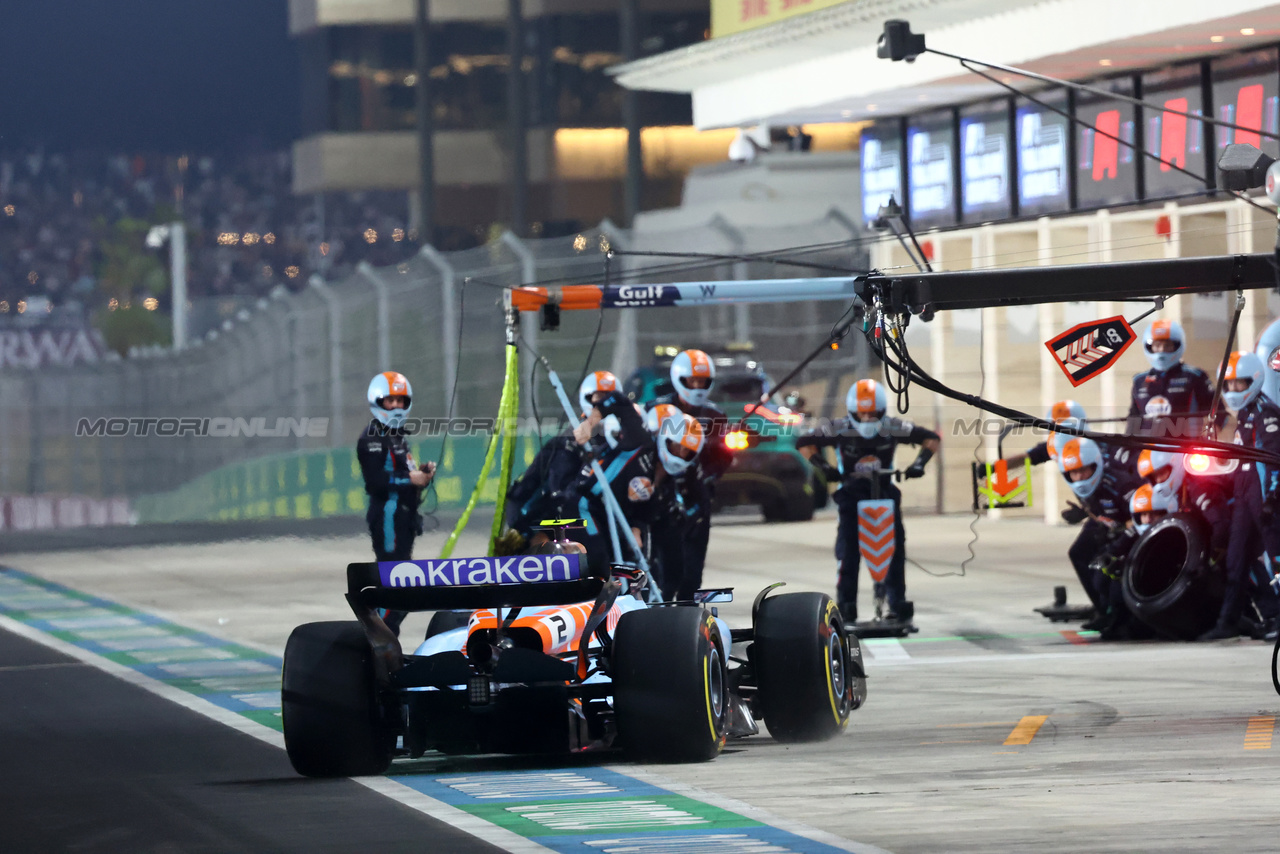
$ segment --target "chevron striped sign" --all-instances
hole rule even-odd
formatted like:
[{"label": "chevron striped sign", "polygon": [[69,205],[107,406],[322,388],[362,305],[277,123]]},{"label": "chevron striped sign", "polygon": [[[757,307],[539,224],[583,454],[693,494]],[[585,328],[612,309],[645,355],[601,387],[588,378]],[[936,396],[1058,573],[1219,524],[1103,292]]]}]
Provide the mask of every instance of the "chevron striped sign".
[{"label": "chevron striped sign", "polygon": [[859,523],[859,550],[872,578],[876,582],[884,582],[895,551],[895,526],[896,516],[894,503],[890,498],[858,501],[857,508]]},{"label": "chevron striped sign", "polygon": [[1137,337],[1123,315],[1079,324],[1047,342],[1046,346],[1073,386],[1078,386],[1110,368]]}]

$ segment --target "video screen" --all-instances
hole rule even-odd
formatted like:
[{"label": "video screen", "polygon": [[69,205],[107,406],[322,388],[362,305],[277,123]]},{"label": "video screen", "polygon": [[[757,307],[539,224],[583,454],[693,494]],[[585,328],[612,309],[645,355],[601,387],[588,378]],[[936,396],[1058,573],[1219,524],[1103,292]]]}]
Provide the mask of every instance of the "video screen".
[{"label": "video screen", "polygon": [[1179,113],[1204,116],[1201,64],[1196,64],[1142,75],[1143,100],[1178,112],[1160,112],[1144,108],[1145,150],[1161,160],[1150,157],[1141,158],[1145,199],[1157,199],[1207,188],[1206,181],[1189,176],[1173,167],[1179,167],[1203,177],[1209,175],[1206,123]]},{"label": "video screen", "polygon": [[960,114],[961,176],[961,198],[962,220],[966,222],[980,222],[1006,218],[1012,215],[1012,136],[1011,103],[1006,99],[965,107]]},{"label": "video screen", "polygon": [[[1070,207],[1069,162],[1068,155],[1071,123],[1067,117],[1031,101],[1020,98],[1016,105],[1015,121],[1017,153],[1018,212],[1023,215],[1037,215],[1064,211]],[[1038,100],[1066,111],[1069,103],[1065,91],[1053,91],[1036,95]]]},{"label": "video screen", "polygon": [[[1274,135],[1280,132],[1280,62],[1277,50],[1273,48],[1214,60],[1210,64],[1213,99],[1217,119]],[[1280,141],[1262,136],[1258,133],[1219,126],[1215,128],[1216,144],[1215,160],[1228,143],[1251,143],[1273,157],[1280,157]]]},{"label": "video screen", "polygon": [[[1130,203],[1138,199],[1138,153],[1133,147],[1136,137],[1136,106],[1090,93],[1078,93],[1076,100],[1077,135],[1076,170],[1077,206],[1081,208]],[[1133,79],[1128,77],[1094,83],[1095,87],[1130,96],[1134,94]]]},{"label": "video screen", "polygon": [[863,130],[861,137],[861,183],[863,219],[866,223],[874,222],[881,206],[886,205],[892,195],[901,206],[905,201],[905,174],[903,158],[902,122],[898,119],[878,123]]},{"label": "video screen", "polygon": [[913,226],[929,226],[953,224],[957,221],[956,176],[955,112],[951,110],[943,110],[909,118],[907,132],[908,152],[909,212]]}]

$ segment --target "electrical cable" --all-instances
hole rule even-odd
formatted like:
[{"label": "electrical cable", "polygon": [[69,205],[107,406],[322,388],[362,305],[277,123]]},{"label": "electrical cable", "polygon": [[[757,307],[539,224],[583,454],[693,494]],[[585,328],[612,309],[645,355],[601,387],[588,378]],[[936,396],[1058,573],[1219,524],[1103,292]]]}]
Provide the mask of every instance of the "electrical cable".
[{"label": "electrical cable", "polygon": [[1234,349],[1234,344],[1239,319],[1245,305],[1244,291],[1236,290],[1236,305],[1226,338],[1225,352],[1218,368],[1214,392],[1208,417],[1207,426],[1211,436],[1216,437],[1216,419],[1223,391],[1224,378],[1230,356]]},{"label": "electrical cable", "polygon": [[[615,283],[660,276],[687,273],[718,266],[724,260],[761,261],[805,267],[809,262],[777,254],[784,251],[800,253],[834,251],[875,243],[883,239],[882,234],[871,235],[831,242],[802,245],[782,250],[770,250],[731,256],[697,253],[668,253],[640,250],[627,250],[625,254],[635,257],[685,257],[693,260],[685,263],[645,267],[614,274]],[[1078,208],[1050,216],[1076,216],[1104,209],[1115,210],[1146,205],[1153,201],[1178,201],[1223,195],[1225,191],[1206,189],[1121,205],[1100,205]],[[564,284],[582,283],[582,275],[563,275],[533,281],[525,285],[491,285],[504,289],[527,287],[548,287]],[[1160,243],[1145,235],[1129,237],[1112,238],[1112,244],[1133,243],[1127,248],[1139,248]],[[944,235],[973,228],[971,224],[962,223],[930,229],[931,235]],[[984,259],[989,261],[1028,255],[1026,251],[999,253]],[[1207,226],[1197,229],[1184,229],[1179,232],[1184,235],[1205,231],[1221,232],[1221,228]],[[1098,242],[1086,242],[1061,246],[1055,249],[1089,248],[1097,246]],[[833,271],[854,275],[868,272],[859,268],[831,267]],[[989,223],[995,225],[1027,221],[1026,217],[1011,217]],[[1060,252],[1054,254],[1059,258],[1072,256]],[[880,272],[900,268],[884,267]],[[913,256],[913,265],[918,267],[919,263]],[[985,266],[1000,267],[999,262]],[[617,254],[624,254],[622,250],[612,250]],[[1017,266],[1024,266],[1025,262],[1018,261]],[[1243,226],[1236,231],[1249,230]]]},{"label": "electrical cable", "polygon": [[748,409],[744,411],[743,419],[753,415],[756,411],[796,377],[815,359],[846,335],[850,327],[862,317],[863,305],[860,300],[854,299],[849,305],[835,323],[826,339],[803,359],[781,380],[773,384],[772,388]]},{"label": "electrical cable", "polygon": [[1161,113],[1165,112],[1215,126],[1243,131],[1274,140],[1280,140],[1280,135],[1259,129],[1239,125],[1200,114],[1178,110],[1119,93],[1112,92],[1085,84],[1056,78],[1019,68],[992,63],[926,47],[925,52],[956,60],[966,67],[966,63],[973,63],[1027,78],[1094,94],[1107,99],[1118,100]]},{"label": "electrical cable", "polygon": [[[687,263],[644,267],[614,274],[615,283],[688,273],[719,266],[722,256],[680,253],[692,259],[706,259]],[[748,261],[755,260],[791,264],[796,260],[776,255],[779,251],[816,252],[855,248],[862,245],[879,242],[884,236],[877,234],[833,242],[806,245],[732,257]],[[1098,205],[1066,211],[1051,216],[1076,216],[1105,209],[1116,210],[1145,206],[1154,201],[1177,201],[1231,194],[1224,191],[1207,189],[1121,205]],[[533,281],[525,285],[506,285],[490,282],[479,282],[495,289],[510,290],[527,287],[550,287],[566,284],[582,284],[582,275],[563,275]],[[997,269],[1007,266],[1028,266],[1027,251],[1011,251],[981,258],[987,268]],[[1055,247],[1055,258],[1059,260],[1076,256],[1087,257],[1100,241],[1087,241]],[[1132,250],[1161,244],[1164,238],[1152,239],[1145,235],[1127,237],[1114,237],[1110,244]],[[961,224],[930,229],[930,236],[940,236],[971,229],[972,224]],[[1206,226],[1195,229],[1181,229],[1179,233],[1183,236],[1204,232],[1224,233],[1219,226]],[[919,263],[909,251],[913,264],[883,267],[879,269],[881,273],[913,266],[919,268]],[[1026,217],[1013,217],[988,223],[994,225],[1024,222]],[[837,268],[839,272],[851,275],[863,275],[868,271],[851,268]],[[635,257],[648,257],[657,253],[635,250],[625,253]],[[1244,225],[1226,231],[1227,235],[1250,230],[1253,226]],[[1085,251],[1066,254],[1060,250],[1077,248]],[[1276,212],[1271,209],[1261,206],[1271,216]],[[999,259],[1017,259],[1006,263]],[[806,262],[798,262],[794,266],[804,266]]]},{"label": "electrical cable", "polygon": [[[889,228],[913,266],[922,272],[924,268],[924,260],[922,251],[918,259],[911,246],[909,246],[904,236],[892,223],[899,218],[895,216],[889,220]],[[889,201],[893,202],[893,197],[891,196]]]},{"label": "electrical cable", "polygon": [[[536,381],[536,374],[537,368],[541,363],[546,370],[545,360],[530,344],[521,332],[517,332],[518,340],[533,356],[530,374],[530,388]],[[539,440],[539,447],[540,453],[544,444],[543,435],[541,431],[541,420],[536,405],[535,395],[530,394],[530,400]],[[552,461],[552,455],[546,455],[542,462],[542,470],[541,481],[545,483]]]},{"label": "electrical cable", "polygon": [[[544,443],[541,427],[541,420],[537,405],[537,396],[531,392],[536,383],[537,369],[539,364],[539,360],[535,358],[531,362],[529,382],[530,390],[530,403],[535,425],[535,429],[537,433],[539,450],[541,451]],[[524,340],[521,335],[521,340]]]},{"label": "electrical cable", "polygon": [[[1153,160],[1165,167],[1193,178],[1207,185],[1209,182],[1207,178],[1184,168],[1119,136],[1102,130],[1060,108],[1026,93],[969,64],[968,60],[960,59],[960,64],[968,70],[1003,88],[1018,97],[1023,98],[1062,116],[1071,123],[1090,130],[1101,136],[1114,141],[1145,157]],[[1258,209],[1272,213],[1269,209],[1250,198],[1246,194],[1229,191],[1224,191],[1247,203]]]},{"label": "electrical cable", "polygon": [[[470,279],[464,278],[459,289],[459,307],[457,345],[455,352],[455,371],[447,411],[446,426],[452,423],[462,363],[461,355],[465,317],[465,292]],[[435,487],[435,477],[427,487],[433,500],[432,509],[422,512],[424,516],[432,518],[438,530],[439,520],[434,516],[439,506],[439,497]],[[452,431],[446,428],[436,461],[436,473],[440,473],[446,447]]]},{"label": "electrical cable", "polygon": [[905,231],[906,235],[910,238],[919,258],[917,262],[913,257],[913,260],[922,271],[932,273],[934,271],[913,229],[911,229],[904,216],[900,214],[890,218],[890,227],[898,236],[901,242],[901,236],[893,225],[896,220]]},{"label": "electrical cable", "polygon": [[788,250],[772,250],[767,252],[748,254],[728,254],[694,253],[663,251],[631,251],[610,249],[608,254],[616,252],[619,256],[668,257],[698,258],[720,262],[727,261],[743,262],[766,261],[794,266],[802,266],[818,270],[841,273],[853,272],[844,267],[810,262],[803,262],[777,255],[778,252]]},{"label": "electrical cable", "polygon": [[[968,556],[960,564],[959,572],[949,572],[942,575],[931,572],[916,561],[906,558],[925,573],[939,577],[955,576],[965,577],[968,565],[976,558],[975,546],[979,536],[975,526],[982,515],[975,504],[969,526],[971,538],[966,545]],[[890,228],[897,234],[899,229],[893,226],[895,222],[910,236],[913,244],[920,250],[920,245],[912,228],[906,218],[899,214],[889,219]],[[895,337],[904,356],[908,354],[904,325],[895,323],[889,333],[890,337]],[[909,408],[908,379],[904,379],[896,402],[900,413],[905,415]],[[986,380],[985,369],[985,362],[980,358],[980,383],[979,396],[984,393]],[[883,364],[887,387],[894,389],[889,377],[890,362],[883,359]],[[979,351],[982,352],[986,324],[982,324],[979,331],[980,341]],[[982,462],[977,453],[983,446],[981,438],[974,451],[974,462]],[[920,254],[928,273],[933,271],[921,248]],[[895,365],[895,369],[901,370],[901,366]],[[900,333],[901,339],[896,338]]]},{"label": "electrical cable", "polygon": [[[591,369],[591,364],[597,344],[601,334],[604,316],[604,309],[603,304],[598,310],[597,325],[581,374],[578,388],[585,381],[587,374]],[[604,264],[604,286],[608,287],[612,282],[611,269],[611,260],[613,256],[614,250],[610,249],[605,253]]]},{"label": "electrical cable", "polygon": [[929,575],[936,578],[955,577],[965,577],[964,567],[967,560],[961,564],[961,569],[959,572],[953,571],[941,572],[937,572],[930,570],[912,558],[908,557],[904,560]]},{"label": "electrical cable", "polygon": [[[1157,438],[1095,432],[1055,423],[1015,409],[996,404],[981,397],[957,391],[934,378],[909,357],[896,350],[896,343],[891,339],[886,339],[887,346],[895,351],[903,366],[911,373],[913,381],[925,389],[1000,417],[1026,427],[1086,438],[1113,446],[1183,454],[1191,452],[1219,458],[1238,459],[1244,462],[1258,462],[1280,466],[1280,454],[1230,443],[1204,439],[1184,439],[1180,437]],[[868,338],[874,351],[880,351],[884,347]]]},{"label": "electrical cable", "polygon": [[[970,563],[976,560],[976,546],[979,536],[976,526],[981,517],[981,512],[976,501],[972,511],[972,516],[968,525],[971,535],[970,540],[965,544],[969,555],[960,563],[962,577],[965,573]],[[978,396],[981,397],[985,392],[986,375],[985,364],[982,354],[985,348],[985,338],[986,332],[985,323],[979,323],[979,376],[980,380]],[[981,458],[980,453],[984,447],[984,439],[980,436],[973,452],[974,464],[985,466],[985,461]]]},{"label": "electrical cable", "polygon": [[1273,651],[1271,666],[1271,673],[1274,687],[1277,693],[1280,694],[1280,672],[1278,672],[1278,662],[1280,662],[1280,636],[1278,636]]}]

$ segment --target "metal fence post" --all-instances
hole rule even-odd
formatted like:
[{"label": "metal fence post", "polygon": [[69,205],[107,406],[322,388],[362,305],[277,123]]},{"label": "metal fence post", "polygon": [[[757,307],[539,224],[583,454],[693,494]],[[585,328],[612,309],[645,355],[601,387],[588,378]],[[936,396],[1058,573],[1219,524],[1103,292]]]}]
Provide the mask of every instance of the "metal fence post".
[{"label": "metal fence post", "polygon": [[172,346],[175,351],[180,351],[186,348],[188,341],[188,329],[187,306],[188,296],[185,222],[179,220],[169,225],[169,233],[171,260],[172,333]]},{"label": "metal fence post", "polygon": [[389,287],[383,278],[379,276],[367,261],[361,261],[357,267],[358,273],[373,285],[377,293],[376,316],[378,343],[378,360],[380,372],[391,370]]},{"label": "metal fence post", "polygon": [[[718,214],[710,221],[709,225],[728,239],[733,247],[734,254],[741,255],[745,253],[745,239],[743,233],[726,220],[722,215]],[[733,305],[735,339],[740,342],[747,342],[751,340],[750,306],[745,304]],[[749,276],[748,265],[743,261],[734,261],[733,266],[733,277],[738,280],[746,280]]]},{"label": "metal fence post", "polygon": [[442,281],[441,299],[443,304],[441,341],[442,341],[444,373],[444,388],[443,413],[449,413],[454,397],[458,363],[459,334],[457,312],[457,301],[455,291],[455,269],[434,246],[427,244],[420,249],[420,256],[440,273]]},{"label": "metal fence post", "polygon": [[[329,334],[330,400],[331,412],[330,435],[341,441],[344,434],[343,419],[341,343],[341,312],[340,303],[335,293],[318,275],[313,275],[309,282],[310,286],[316,289],[326,301],[329,311]],[[330,444],[334,444],[331,437]]]},{"label": "metal fence post", "polygon": [[[625,378],[638,366],[638,338],[637,311],[633,309],[624,309],[619,312],[618,324],[610,366],[612,372],[617,376]],[[631,249],[631,240],[629,235],[606,217],[599,225],[599,231],[607,237],[611,245],[622,250]]]}]

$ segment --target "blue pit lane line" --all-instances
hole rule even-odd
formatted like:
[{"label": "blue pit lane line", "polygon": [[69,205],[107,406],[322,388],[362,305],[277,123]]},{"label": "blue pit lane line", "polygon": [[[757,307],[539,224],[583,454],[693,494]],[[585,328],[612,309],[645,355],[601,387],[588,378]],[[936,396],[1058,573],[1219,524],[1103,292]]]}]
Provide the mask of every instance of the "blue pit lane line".
[{"label": "blue pit lane line", "polygon": [[[767,814],[751,806],[667,780],[640,769],[591,766],[531,771],[415,772],[412,764],[394,765],[386,778],[355,778],[359,783],[511,852],[544,851],[602,854],[703,854],[884,854],[881,849],[848,840]],[[281,747],[280,658],[163,619],[121,604],[67,588],[18,570],[0,567],[0,626],[53,647],[213,719]]]}]

